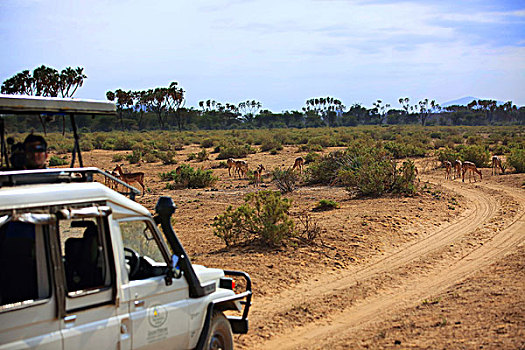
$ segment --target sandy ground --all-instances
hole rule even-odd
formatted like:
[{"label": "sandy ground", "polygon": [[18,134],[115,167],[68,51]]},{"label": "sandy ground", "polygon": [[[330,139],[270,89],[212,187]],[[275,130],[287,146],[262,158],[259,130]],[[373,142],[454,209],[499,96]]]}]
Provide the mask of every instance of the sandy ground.
[{"label": "sandy ground", "polygon": [[[188,146],[177,155],[177,161],[196,167],[211,168],[220,179],[213,189],[167,190],[157,174],[176,168],[152,162],[125,166],[128,171],[145,172],[147,193],[137,200],[151,210],[160,195],[171,195],[178,206],[175,228],[193,262],[221,268],[244,270],[252,276],[254,293],[249,335],[235,336],[236,347],[243,349],[328,349],[381,348],[448,349],[525,349],[525,247],[525,203],[525,174],[490,175],[490,169],[482,169],[484,180],[473,183],[444,179],[444,169],[433,169],[433,160],[418,160],[420,194],[413,197],[389,197],[374,199],[352,199],[343,188],[322,186],[302,186],[287,196],[293,200],[292,213],[296,222],[304,212],[321,228],[321,235],[311,244],[292,244],[277,248],[250,246],[228,248],[213,234],[212,219],[231,205],[241,205],[244,194],[259,190],[246,179],[233,179],[225,168],[220,168],[214,154],[206,162],[186,161],[187,154],[200,152],[198,146]],[[286,148],[278,154],[256,153],[246,158],[252,170],[261,162],[268,169],[291,166],[299,154],[292,148]],[[85,165],[113,169],[117,163],[112,162],[113,152],[95,150],[83,154]],[[339,209],[321,212],[311,211],[321,199],[335,200],[341,205]],[[277,189],[266,173],[261,189]]]}]

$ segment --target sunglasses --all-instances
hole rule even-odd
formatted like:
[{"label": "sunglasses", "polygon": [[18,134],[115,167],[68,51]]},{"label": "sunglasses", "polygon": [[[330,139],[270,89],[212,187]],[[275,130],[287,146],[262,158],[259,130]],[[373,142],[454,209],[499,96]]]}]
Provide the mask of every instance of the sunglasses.
[{"label": "sunglasses", "polygon": [[45,148],[29,148],[27,151],[30,153],[41,153],[46,152]]}]

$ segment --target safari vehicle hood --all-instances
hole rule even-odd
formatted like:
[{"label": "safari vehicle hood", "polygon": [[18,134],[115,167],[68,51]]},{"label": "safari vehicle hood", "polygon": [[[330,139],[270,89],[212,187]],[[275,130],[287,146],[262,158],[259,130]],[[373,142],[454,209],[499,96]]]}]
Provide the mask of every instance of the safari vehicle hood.
[{"label": "safari vehicle hood", "polygon": [[206,282],[217,281],[222,277],[224,277],[224,271],[220,269],[214,268],[209,268],[201,265],[193,264],[193,267],[196,274],[201,284],[205,284]]}]

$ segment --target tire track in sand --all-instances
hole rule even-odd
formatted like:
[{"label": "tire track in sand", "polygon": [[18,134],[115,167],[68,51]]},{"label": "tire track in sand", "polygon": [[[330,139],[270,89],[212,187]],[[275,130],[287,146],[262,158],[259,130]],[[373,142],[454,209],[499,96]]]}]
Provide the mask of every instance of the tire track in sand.
[{"label": "tire track in sand", "polygon": [[439,270],[409,281],[405,280],[400,286],[385,293],[367,298],[340,313],[327,324],[320,325],[313,323],[295,329],[282,335],[278,335],[261,345],[264,349],[279,348],[279,349],[313,347],[319,339],[327,340],[348,332],[399,307],[404,307],[443,290],[481,268],[525,241],[525,226],[523,208],[525,197],[523,191],[492,184],[480,184],[475,188],[459,183],[445,183],[443,185],[463,195],[472,208],[466,211],[460,219],[446,227],[435,231],[427,237],[412,244],[359,270],[349,269],[340,274],[327,276],[309,286],[300,286],[279,295],[280,300],[272,305],[272,300],[264,300],[257,314],[265,314],[266,319],[298,302],[318,298],[335,291],[347,289],[351,285],[378,275],[384,272],[393,272],[398,268],[441,248],[479,228],[496,214],[499,207],[497,200],[485,192],[485,188],[503,192],[520,202],[520,209],[506,228],[496,234],[485,244],[471,250],[466,256]]}]

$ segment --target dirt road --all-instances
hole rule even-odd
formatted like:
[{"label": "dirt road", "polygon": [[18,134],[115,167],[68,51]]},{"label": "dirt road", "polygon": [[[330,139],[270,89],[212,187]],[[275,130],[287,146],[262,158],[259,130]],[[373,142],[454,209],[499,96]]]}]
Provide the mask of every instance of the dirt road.
[{"label": "dirt road", "polygon": [[370,323],[379,321],[401,309],[419,304],[431,298],[516,249],[525,243],[525,194],[523,190],[492,181],[484,181],[476,183],[446,182],[428,175],[423,180],[440,183],[448,189],[457,193],[465,198],[467,208],[458,219],[434,230],[419,240],[388,252],[363,266],[349,268],[325,274],[321,271],[316,278],[277,295],[256,300],[250,322],[255,334],[239,338],[237,342],[242,348],[271,349],[290,349],[331,348],[330,344],[341,344],[345,339]]}]

